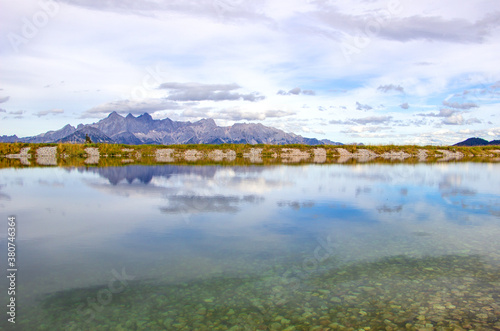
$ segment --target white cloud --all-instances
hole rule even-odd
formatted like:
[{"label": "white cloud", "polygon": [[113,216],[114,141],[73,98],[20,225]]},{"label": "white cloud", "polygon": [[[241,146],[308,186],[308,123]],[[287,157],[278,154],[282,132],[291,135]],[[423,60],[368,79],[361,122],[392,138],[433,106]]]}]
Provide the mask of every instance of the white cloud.
[{"label": "white cloud", "polygon": [[351,121],[356,123],[365,125],[368,124],[378,124],[385,123],[391,120],[392,118],[392,116],[370,116],[368,117],[360,118],[356,119],[352,119]]},{"label": "white cloud", "polygon": [[444,118],[442,123],[448,125],[460,125],[464,124],[465,121],[464,120],[462,114],[454,114],[449,116],[448,115],[445,119]]},{"label": "white cloud", "polygon": [[358,102],[356,102],[356,109],[358,110],[362,110],[367,111],[373,109],[373,107],[369,105],[365,104],[362,104]]},{"label": "white cloud", "polygon": [[260,121],[270,118],[279,118],[291,116],[295,114],[294,112],[278,110],[254,111],[237,108],[219,110],[196,108],[189,108],[184,110],[181,114],[182,117],[189,118],[209,118],[236,121],[246,120],[251,121],[259,120]]},{"label": "white cloud", "polygon": [[62,109],[49,109],[51,110],[40,111],[34,114],[39,117],[45,116],[51,114],[63,114],[64,112],[64,110]]},{"label": "white cloud", "polygon": [[147,99],[138,101],[134,100],[120,100],[99,105],[88,110],[83,113],[82,118],[101,118],[106,116],[110,113],[114,111],[123,115],[126,115],[130,113],[135,115],[140,114],[172,109],[180,109],[181,107],[175,102],[163,99]]},{"label": "white cloud", "polygon": [[356,127],[351,127],[344,131],[346,133],[361,133],[370,132],[370,133],[388,130],[392,129],[391,128],[391,127],[371,126],[354,126]]},{"label": "white cloud", "polygon": [[462,103],[454,102],[443,101],[443,105],[449,107],[456,109],[463,109],[465,110],[473,108],[477,108],[479,106],[475,103],[469,102]]},{"label": "white cloud", "polygon": [[280,89],[277,93],[279,95],[297,95],[301,94],[306,95],[316,95],[316,92],[313,90],[309,90],[307,89],[303,90],[299,87],[295,87],[287,92],[284,90]]},{"label": "white cloud", "polygon": [[212,84],[190,83],[181,83],[171,82],[169,83],[164,83],[159,86],[160,89],[165,89],[171,91],[167,98],[167,99],[177,101],[203,101],[207,100],[218,101],[232,100],[233,101],[237,100],[252,101],[259,101],[265,98],[256,92],[245,94],[230,91],[240,89],[240,86],[234,83],[230,84]]},{"label": "white cloud", "polygon": [[382,85],[377,88],[377,90],[378,90],[385,93],[393,91],[401,93],[403,93],[405,92],[403,87],[399,86],[401,85],[387,84],[389,85]]}]

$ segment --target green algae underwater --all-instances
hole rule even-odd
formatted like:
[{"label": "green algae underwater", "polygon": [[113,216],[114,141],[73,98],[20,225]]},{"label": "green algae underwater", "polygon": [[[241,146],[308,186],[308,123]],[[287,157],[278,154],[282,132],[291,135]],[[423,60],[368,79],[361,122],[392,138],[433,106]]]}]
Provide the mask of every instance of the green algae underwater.
[{"label": "green algae underwater", "polygon": [[35,325],[41,329],[52,329],[56,326],[70,330],[86,329],[99,330],[262,330],[415,330],[428,329],[451,330],[463,329],[486,330],[498,327],[498,313],[500,270],[491,268],[484,264],[479,257],[451,255],[437,258],[409,258],[405,256],[398,256],[373,262],[357,263],[301,280],[299,285],[290,286],[296,279],[282,277],[287,267],[279,264],[259,277],[244,276],[227,278],[222,275],[186,283],[175,284],[147,281],[133,283],[110,304],[102,308],[101,312],[93,314],[78,314],[78,306],[89,298],[95,298],[100,288],[73,289],[52,294],[42,299],[43,310],[40,318],[45,324]]}]

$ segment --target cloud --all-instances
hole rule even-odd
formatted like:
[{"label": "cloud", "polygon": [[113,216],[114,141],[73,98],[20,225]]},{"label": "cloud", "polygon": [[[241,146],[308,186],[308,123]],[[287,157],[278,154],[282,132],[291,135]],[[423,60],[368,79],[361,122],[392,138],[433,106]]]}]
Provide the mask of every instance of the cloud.
[{"label": "cloud", "polygon": [[423,113],[417,114],[418,116],[431,117],[450,117],[460,112],[460,111],[447,108],[443,108],[441,109],[440,109],[439,113]]},{"label": "cloud", "polygon": [[370,133],[382,131],[391,129],[391,127],[375,126],[354,126],[356,127],[351,127],[346,130],[342,131],[344,133],[361,133],[370,132]]},{"label": "cloud", "polygon": [[241,88],[239,85],[234,83],[228,84],[205,84],[192,82],[190,83],[168,82],[162,83],[159,87],[160,89],[183,90],[211,91],[229,91]]},{"label": "cloud", "polygon": [[4,103],[8,101],[10,98],[10,96],[5,96],[7,97],[1,97],[0,99],[0,103]]},{"label": "cloud", "polygon": [[495,13],[486,16],[482,19],[475,22],[471,22],[464,19],[455,18],[450,20],[437,16],[419,16],[417,15],[393,20],[381,29],[380,36],[389,39],[401,41],[408,41],[421,39],[426,40],[444,41],[464,44],[473,43],[482,43],[486,37],[490,35],[491,31],[500,26],[500,13]]},{"label": "cloud", "polygon": [[[468,137],[499,137],[500,135],[500,127],[496,127],[496,128],[485,129],[477,130],[472,130],[468,128],[467,129],[463,129],[458,131],[462,138]],[[490,138],[490,139],[486,138],[488,140],[492,139]]]},{"label": "cloud", "polygon": [[442,124],[449,125],[462,125],[464,124],[464,120],[462,114],[456,114],[449,116],[444,119],[443,118]]},{"label": "cloud", "polygon": [[82,114],[81,118],[100,118],[114,111],[123,115],[127,115],[129,113],[139,115],[146,112],[151,113],[162,110],[174,110],[182,108],[177,103],[163,99],[148,99],[139,101],[129,100],[122,100],[106,103],[92,108],[86,111]]},{"label": "cloud", "polygon": [[69,4],[95,10],[109,11],[128,14],[134,14],[142,16],[156,16],[162,12],[168,13],[173,12],[186,13],[190,15],[202,16],[220,20],[239,21],[237,22],[246,21],[254,22],[258,20],[265,21],[270,20],[261,14],[262,8],[265,5],[260,1],[224,0],[194,1],[164,1],[146,0],[142,1],[128,0],[109,0],[105,1],[93,0],[60,0]]},{"label": "cloud", "polygon": [[265,97],[255,92],[247,94],[236,93],[231,91],[241,88],[236,84],[212,84],[190,83],[167,82],[160,85],[159,88],[162,89],[170,90],[171,92],[167,99],[175,101],[202,101],[206,100],[217,101],[228,101],[240,100],[251,101],[251,102],[263,100]]},{"label": "cloud", "polygon": [[450,117],[456,114],[457,113],[459,113],[459,111],[445,108],[444,109],[440,109],[439,113],[435,116],[438,117]]},{"label": "cloud", "polygon": [[317,133],[315,134],[325,135],[325,132],[321,130],[315,129],[314,129],[307,127],[304,126],[300,128],[301,131],[307,133]]},{"label": "cloud", "polygon": [[316,95],[315,91],[311,90],[304,90],[303,89],[302,94],[307,95]]},{"label": "cloud", "polygon": [[300,95],[298,94],[307,95],[316,95],[315,91],[313,90],[303,90],[299,87],[295,87],[287,92],[284,90],[280,90],[276,93],[279,95]]},{"label": "cloud", "polygon": [[477,108],[478,106],[477,104],[468,102],[467,103],[449,102],[445,100],[444,102],[443,100],[443,105],[452,108],[457,109],[461,109],[465,110],[473,108]]},{"label": "cloud", "polygon": [[404,88],[399,85],[396,85],[390,84],[388,85],[382,85],[377,88],[377,90],[386,93],[393,91],[401,93],[405,93]]},{"label": "cloud", "polygon": [[484,77],[479,79],[478,85],[480,86],[474,88],[466,89],[459,93],[452,95],[455,97],[460,97],[464,98],[465,97],[474,98],[478,99],[487,97],[494,98],[500,97],[500,93],[498,90],[500,87],[500,81],[488,85],[485,81],[489,80]]},{"label": "cloud", "polygon": [[338,125],[346,125],[359,124],[363,125],[372,124],[380,124],[388,122],[392,119],[392,116],[371,116],[367,117],[355,119],[341,120],[333,120],[329,121],[329,124]]},{"label": "cloud", "polygon": [[35,115],[39,117],[45,116],[51,114],[60,114],[64,113],[64,110],[62,109],[52,109],[50,110],[40,111],[34,114]]},{"label": "cloud", "polygon": [[214,196],[186,195],[176,195],[168,197],[169,205],[159,209],[164,213],[197,213],[204,212],[231,213],[236,212],[240,209],[240,205],[244,203],[249,203],[256,204],[261,203],[264,199],[263,197],[255,195],[247,195],[242,197],[236,196],[212,195]]},{"label": "cloud", "polygon": [[369,116],[371,117],[367,117],[356,119],[352,119],[351,121],[356,123],[365,125],[368,124],[379,124],[387,122],[391,120],[392,118],[392,116]]},{"label": "cloud", "polygon": [[410,107],[408,103],[404,103],[398,106],[401,107],[403,109],[409,109]]},{"label": "cloud", "polygon": [[413,119],[399,125],[402,126],[408,126],[417,127],[428,126],[429,124],[427,119],[419,119],[417,120]]},{"label": "cloud", "polygon": [[96,0],[65,0],[66,3],[73,5],[80,6],[93,9],[102,10],[110,10],[123,12],[124,11],[129,12],[140,11],[140,12],[156,10],[160,9],[161,7],[160,3],[156,3],[153,1],[147,1],[149,0],[139,2],[131,0],[117,1],[110,0],[104,2]]},{"label": "cloud", "polygon": [[16,115],[12,117],[15,119],[20,119],[24,118],[23,114],[27,113],[23,110],[18,110],[16,111],[11,111],[7,113],[10,115]]},{"label": "cloud", "polygon": [[11,196],[7,194],[3,193],[0,192],[0,200],[9,201],[11,200]]},{"label": "cloud", "polygon": [[330,119],[329,124],[338,125],[348,124],[345,122],[347,121],[337,120],[331,120]]},{"label": "cloud", "polygon": [[[364,14],[359,15],[342,13],[337,8],[329,7],[328,9],[322,8],[315,12],[311,12],[311,19],[322,23],[321,27],[317,27],[318,33],[333,39],[338,39],[342,36],[359,36],[361,31],[365,31],[369,28],[376,29],[377,37],[403,42],[418,40],[433,41],[441,41],[464,44],[477,43],[482,43],[494,30],[500,26],[500,11],[492,14],[487,14],[474,22],[461,18],[446,19],[440,16],[426,16],[416,15],[404,17],[388,12],[386,16],[380,14],[375,15],[381,19],[375,20],[372,13],[368,11]],[[362,37],[368,37],[364,33]]]},{"label": "cloud", "polygon": [[291,111],[273,110],[267,110],[265,113],[266,117],[283,117],[292,115],[296,114],[295,112]]},{"label": "cloud", "polygon": [[447,117],[443,119],[442,124],[447,125],[469,125],[473,124],[482,123],[479,119],[476,118],[464,119],[462,114],[454,114],[454,115]]},{"label": "cloud", "polygon": [[8,112],[4,109],[0,108],[0,113],[1,113],[4,112],[2,113]]},{"label": "cloud", "polygon": [[419,116],[430,117],[443,118],[441,124],[446,125],[460,125],[482,123],[479,119],[476,118],[464,119],[463,115],[461,110],[445,108],[441,108],[439,113],[426,113],[416,114]]},{"label": "cloud", "polygon": [[361,104],[358,102],[356,102],[356,109],[359,110],[367,111],[372,109],[374,108],[366,104]]},{"label": "cloud", "polygon": [[482,121],[476,118],[471,118],[467,120],[466,119],[466,124],[478,124],[482,123]]},{"label": "cloud", "polygon": [[215,111],[209,108],[191,108],[184,110],[181,114],[181,116],[191,118],[205,118],[220,119],[236,121],[247,120],[264,120],[268,118],[279,118],[293,115],[297,114],[295,112],[279,110],[268,110],[263,112],[259,111],[251,111],[239,109],[239,108],[219,110]]}]

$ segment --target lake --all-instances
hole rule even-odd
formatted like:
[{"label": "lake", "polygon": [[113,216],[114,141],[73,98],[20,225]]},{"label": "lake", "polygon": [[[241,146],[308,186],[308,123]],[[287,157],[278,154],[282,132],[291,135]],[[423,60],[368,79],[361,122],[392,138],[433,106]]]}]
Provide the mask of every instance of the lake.
[{"label": "lake", "polygon": [[4,276],[1,282],[3,309],[0,327],[6,330],[407,330],[500,330],[500,163],[378,164],[354,165],[198,166],[141,166],[69,168],[49,167],[0,170],[1,264],[6,274],[8,216],[16,217],[16,324],[7,322],[9,280]]}]

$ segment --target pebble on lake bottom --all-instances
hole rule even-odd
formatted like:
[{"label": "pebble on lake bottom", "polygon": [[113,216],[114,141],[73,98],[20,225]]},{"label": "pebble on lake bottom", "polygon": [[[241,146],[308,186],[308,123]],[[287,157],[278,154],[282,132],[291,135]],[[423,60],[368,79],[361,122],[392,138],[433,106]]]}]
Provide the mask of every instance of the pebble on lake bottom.
[{"label": "pebble on lake bottom", "polygon": [[342,330],[493,330],[499,328],[500,308],[500,269],[486,264],[477,256],[450,256],[412,258],[404,256],[385,258],[372,262],[360,262],[304,277],[296,286],[287,286],[291,281],[281,274],[270,271],[259,277],[226,278],[221,276],[183,284],[163,284],[158,281],[137,281],[97,312],[92,320],[87,321],[89,316],[79,313],[78,304],[90,297],[95,297],[100,288],[84,289],[61,292],[47,297],[43,300],[42,309],[34,309],[20,324],[26,327],[36,326],[41,330],[65,329],[122,330]]}]

